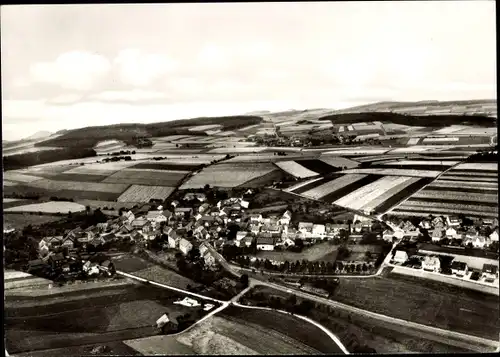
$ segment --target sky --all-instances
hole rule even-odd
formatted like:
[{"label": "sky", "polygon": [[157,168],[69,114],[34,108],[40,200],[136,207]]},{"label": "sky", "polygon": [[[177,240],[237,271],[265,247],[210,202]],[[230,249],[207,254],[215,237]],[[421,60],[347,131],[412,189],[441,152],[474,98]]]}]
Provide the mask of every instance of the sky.
[{"label": "sky", "polygon": [[133,122],[147,123],[201,116],[234,115],[255,111],[318,108],[341,108],[385,100],[406,101],[433,100],[496,99],[496,37],[494,1],[456,1],[393,2],[221,3],[176,4],[10,5],[1,7],[2,140],[16,140],[40,131],[52,131],[89,126]]}]

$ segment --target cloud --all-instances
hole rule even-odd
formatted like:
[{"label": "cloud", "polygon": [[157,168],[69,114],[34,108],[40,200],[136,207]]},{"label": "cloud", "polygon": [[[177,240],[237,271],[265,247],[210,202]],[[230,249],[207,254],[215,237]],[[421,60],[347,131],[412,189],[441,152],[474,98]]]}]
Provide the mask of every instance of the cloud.
[{"label": "cloud", "polygon": [[47,103],[54,104],[64,105],[66,104],[75,103],[79,101],[83,98],[83,95],[74,93],[70,94],[63,94],[47,100]]},{"label": "cloud", "polygon": [[217,45],[213,43],[208,43],[203,46],[198,55],[197,59],[197,63],[200,67],[204,68],[213,69],[222,69],[226,67],[230,64],[230,55],[228,51]]},{"label": "cloud", "polygon": [[156,91],[151,91],[140,89],[132,89],[134,90],[118,91],[107,91],[95,94],[90,96],[89,99],[104,101],[115,102],[140,102],[157,100],[168,99],[169,97],[164,93]]},{"label": "cloud", "polygon": [[151,54],[145,53],[138,49],[128,49],[120,52],[113,62],[117,65],[122,81],[126,84],[141,87],[147,86],[157,79],[176,70],[179,66],[178,62],[167,56],[162,54]]},{"label": "cloud", "polygon": [[74,51],[61,54],[54,62],[44,62],[33,64],[30,68],[30,72],[33,80],[37,82],[55,84],[67,89],[72,89],[85,91],[91,89],[96,82],[108,73],[111,67],[110,63],[107,58],[94,53],[79,51]]}]

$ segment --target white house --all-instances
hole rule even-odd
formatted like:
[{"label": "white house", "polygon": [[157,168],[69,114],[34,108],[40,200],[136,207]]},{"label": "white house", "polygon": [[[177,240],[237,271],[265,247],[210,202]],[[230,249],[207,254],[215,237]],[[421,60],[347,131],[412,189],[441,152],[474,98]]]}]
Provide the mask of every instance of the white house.
[{"label": "white house", "polygon": [[250,247],[253,241],[253,237],[249,236],[247,236],[241,239],[236,241],[236,246],[241,247],[245,247],[243,246]]},{"label": "white house", "polygon": [[399,231],[394,232],[393,237],[397,238],[398,239],[402,239],[404,236],[405,235],[403,231],[397,230]]},{"label": "white house", "polygon": [[393,237],[394,235],[394,231],[390,230],[391,229],[386,229],[383,233],[382,237],[384,241],[392,242]]},{"label": "white house", "polygon": [[179,250],[186,256],[193,247],[192,243],[187,240],[183,238],[181,238],[179,242]]},{"label": "white house", "polygon": [[198,208],[198,212],[201,213],[203,213],[207,211],[210,207],[211,206],[207,203],[205,203],[199,206],[201,207]]},{"label": "white house", "polygon": [[493,242],[498,242],[499,240],[499,234],[498,229],[499,228],[495,229],[495,231],[491,233],[489,237],[492,243]]},{"label": "white house", "polygon": [[151,222],[158,223],[167,222],[169,217],[172,215],[169,211],[149,211],[146,216],[146,219]]},{"label": "white house", "polygon": [[312,235],[315,236],[323,237],[324,236],[326,232],[325,227],[325,225],[321,224],[314,224],[312,228]]},{"label": "white house", "polygon": [[201,254],[201,255],[203,258],[206,266],[211,268],[215,266],[216,264],[216,260],[214,256],[210,253],[211,252],[207,250],[202,253]]},{"label": "white house", "polygon": [[438,272],[440,271],[440,261],[438,257],[432,256],[426,256],[423,262],[422,263],[422,267],[425,271]]},{"label": "white house", "polygon": [[452,239],[456,238],[457,237],[457,233],[456,229],[450,226],[446,231],[445,234],[447,238]]},{"label": "white house", "polygon": [[249,202],[244,200],[241,200],[240,203],[241,207],[244,208],[248,208],[249,206]]},{"label": "white house", "polygon": [[456,227],[460,226],[461,222],[461,221],[458,217],[454,216],[447,216],[446,219],[446,224],[450,227]]},{"label": "white house", "polygon": [[428,220],[422,220],[419,225],[422,228],[428,230],[432,228],[431,222]]},{"label": "white house", "polygon": [[129,212],[124,212],[123,215],[124,216],[127,218],[129,224],[133,221],[135,220],[135,216],[133,212],[131,211],[127,211]]},{"label": "white house", "polygon": [[470,236],[467,237],[464,243],[466,245],[470,243],[472,243],[473,247],[476,248],[482,248],[488,247],[491,241],[489,239],[482,236],[477,235],[472,237]]},{"label": "white house", "polygon": [[451,266],[452,274],[457,276],[462,277],[466,275],[468,271],[468,267],[466,263],[461,261],[453,260]]},{"label": "white house", "polygon": [[171,230],[168,235],[168,244],[170,248],[177,249],[179,246],[180,236],[179,238],[174,230]]},{"label": "white house", "polygon": [[245,231],[238,231],[236,234],[236,240],[238,241],[242,239],[247,236],[248,233]]},{"label": "white house", "polygon": [[482,273],[482,277],[487,280],[494,280],[498,278],[498,266],[496,266],[492,264],[484,264],[483,266]]},{"label": "white house", "polygon": [[298,231],[300,231],[304,236],[309,237],[312,233],[313,227],[313,223],[307,222],[299,222],[298,227]]},{"label": "white house", "polygon": [[281,218],[280,217],[279,224],[284,225],[289,225],[292,217],[292,213],[288,210],[286,211],[285,211]]},{"label": "white house", "polygon": [[156,324],[157,328],[161,328],[169,322],[170,320],[167,315],[168,314],[163,314],[156,322]]},{"label": "white house", "polygon": [[407,252],[398,250],[399,251],[396,251],[393,259],[395,262],[402,263],[406,262],[408,260],[408,256]]},{"label": "white house", "polygon": [[259,237],[257,240],[257,249],[260,250],[270,251],[274,250],[275,241],[274,238],[267,238]]}]

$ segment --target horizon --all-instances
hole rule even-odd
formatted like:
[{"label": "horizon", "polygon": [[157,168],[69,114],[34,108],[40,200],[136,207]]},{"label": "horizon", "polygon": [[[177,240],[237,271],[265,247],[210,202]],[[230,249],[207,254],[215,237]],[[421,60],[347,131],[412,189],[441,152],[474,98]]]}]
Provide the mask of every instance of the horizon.
[{"label": "horizon", "polygon": [[56,132],[60,130],[102,125],[163,122],[188,118],[239,115],[256,111],[277,111],[328,108],[333,110],[385,101],[461,100],[496,99],[496,56],[495,3],[491,1],[451,1],[443,2],[253,3],[74,5],[3,5],[1,15],[2,63],[2,132],[4,141],[15,141],[42,131]]}]

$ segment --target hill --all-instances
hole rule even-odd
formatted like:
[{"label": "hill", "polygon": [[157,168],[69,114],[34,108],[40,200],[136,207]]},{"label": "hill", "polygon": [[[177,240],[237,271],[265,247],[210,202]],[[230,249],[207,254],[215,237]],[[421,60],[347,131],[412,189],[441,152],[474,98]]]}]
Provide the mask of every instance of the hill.
[{"label": "hill", "polygon": [[203,136],[208,135],[204,132],[197,132],[189,131],[189,128],[201,125],[206,125],[217,124],[222,126],[221,130],[226,131],[238,129],[251,125],[260,124],[263,119],[257,116],[228,116],[226,117],[217,117],[186,119],[167,122],[144,124],[120,124],[105,126],[88,127],[67,131],[57,138],[50,139],[36,144],[36,146],[66,147],[69,148],[91,148],[101,141],[112,140],[120,140],[126,143],[127,145],[140,146],[145,138],[166,136],[173,135],[199,135]]},{"label": "hill", "polygon": [[488,127],[496,126],[496,118],[480,115],[416,115],[402,114],[387,112],[362,112],[356,113],[335,114],[327,115],[317,119],[320,120],[330,121],[334,124],[346,124],[378,121],[410,126],[437,127],[444,127],[450,125],[470,125]]},{"label": "hill", "polygon": [[39,131],[34,134],[30,136],[23,139],[24,140],[36,140],[45,138],[49,137],[54,134],[53,133],[46,131]]}]

